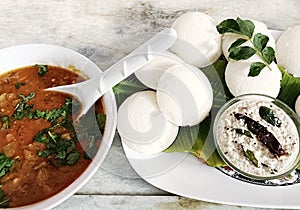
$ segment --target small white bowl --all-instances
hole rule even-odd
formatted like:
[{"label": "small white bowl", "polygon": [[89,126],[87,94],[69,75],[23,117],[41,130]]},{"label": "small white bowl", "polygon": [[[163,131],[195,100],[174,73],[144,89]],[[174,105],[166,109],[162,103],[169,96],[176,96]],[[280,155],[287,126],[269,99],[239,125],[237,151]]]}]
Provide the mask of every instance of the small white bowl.
[{"label": "small white bowl", "polygon": [[[22,45],[1,49],[0,50],[0,75],[6,72],[17,68],[39,64],[44,64],[63,67],[66,68],[71,65],[80,70],[82,73],[90,78],[97,76],[101,71],[92,61],[80,54],[67,48],[57,46],[41,44],[31,44],[27,45]],[[115,97],[112,90],[103,95],[103,99],[106,116],[107,114],[105,129],[100,147],[96,155],[91,163],[81,175],[71,184],[66,188],[55,195],[47,199],[33,204],[15,208],[9,208],[12,209],[30,209],[34,210],[47,209],[51,209],[64,201],[70,197],[80,189],[97,171],[104,160],[111,146],[116,128],[117,109],[116,104]]]}]

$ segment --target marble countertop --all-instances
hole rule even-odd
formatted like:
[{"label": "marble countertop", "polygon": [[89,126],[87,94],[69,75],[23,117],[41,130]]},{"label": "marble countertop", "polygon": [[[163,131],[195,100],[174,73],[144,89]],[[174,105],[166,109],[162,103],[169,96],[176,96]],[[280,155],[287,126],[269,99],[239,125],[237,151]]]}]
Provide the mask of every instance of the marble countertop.
[{"label": "marble countertop", "polygon": [[[255,0],[199,0],[195,1],[189,0],[108,0],[46,0],[42,1],[36,0],[1,0],[0,5],[0,48],[27,43],[44,43],[64,46],[79,52],[95,61],[100,68],[104,69],[139,45],[151,35],[170,25],[175,18],[187,11],[202,11],[217,19],[221,17],[240,16],[265,22],[269,28],[283,30],[292,25],[300,24],[300,0],[271,0],[267,1]],[[119,139],[116,138],[110,151],[102,166],[91,180],[71,198],[59,205],[55,209],[141,209],[218,209],[263,210],[258,208],[234,206],[198,201],[174,195],[156,188],[143,181],[132,169],[126,159]],[[142,37],[137,36],[140,34],[147,34]]]}]

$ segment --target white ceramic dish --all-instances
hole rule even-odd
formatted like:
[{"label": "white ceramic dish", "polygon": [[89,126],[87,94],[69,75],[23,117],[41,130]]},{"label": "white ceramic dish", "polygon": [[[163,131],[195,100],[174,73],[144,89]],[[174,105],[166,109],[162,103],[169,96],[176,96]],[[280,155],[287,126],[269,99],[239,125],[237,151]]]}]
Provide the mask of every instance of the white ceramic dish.
[{"label": "white ceramic dish", "polygon": [[[87,58],[76,52],[66,48],[51,45],[34,44],[30,45],[23,45],[6,48],[0,50],[0,74],[20,67],[28,66],[38,64],[45,64],[63,67],[67,68],[69,65],[73,65],[77,69],[81,70],[86,75],[90,78],[97,76],[101,71],[96,65]],[[103,97],[104,100],[105,110],[107,117],[106,123],[101,145],[96,155],[91,163],[85,171],[69,186],[57,194],[47,199],[34,204],[16,208],[9,208],[12,209],[34,209],[38,210],[43,209],[50,209],[66,200],[81,188],[96,172],[104,160],[111,146],[115,132],[117,111],[115,99],[112,89],[106,93]]]},{"label": "white ceramic dish", "polygon": [[300,189],[300,185],[296,184],[288,186],[263,186],[245,182],[238,180],[226,175],[215,168],[207,166],[191,155],[184,153],[160,153],[159,155],[148,157],[139,155],[135,152],[123,144],[126,155],[130,163],[137,173],[146,181],[154,186],[166,191],[182,196],[205,201],[244,206],[275,208],[279,208],[300,209],[300,203],[299,197]]},{"label": "white ceramic dish", "polygon": [[[232,178],[230,174],[226,174],[215,168],[205,165],[192,155],[185,153],[160,153],[152,156],[139,154],[123,144],[124,151],[131,165],[138,174],[146,181],[156,187],[169,192],[182,196],[205,201],[236,205],[272,208],[278,208],[299,209],[300,205],[299,192],[300,194],[299,173],[291,179],[291,184],[287,180],[286,185],[271,185],[268,183],[257,183],[249,181],[241,181],[241,179]],[[281,33],[280,31],[271,31],[276,40]]]}]

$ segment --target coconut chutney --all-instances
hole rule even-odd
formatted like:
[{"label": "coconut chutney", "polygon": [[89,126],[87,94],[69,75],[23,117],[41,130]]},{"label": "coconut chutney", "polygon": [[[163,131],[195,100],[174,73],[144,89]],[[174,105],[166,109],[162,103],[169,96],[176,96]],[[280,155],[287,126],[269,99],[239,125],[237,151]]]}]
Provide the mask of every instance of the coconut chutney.
[{"label": "coconut chutney", "polygon": [[[268,101],[243,100],[233,104],[226,109],[220,116],[217,126],[217,143],[222,154],[228,162],[241,171],[254,176],[270,177],[277,174],[281,174],[289,170],[297,158],[299,151],[299,136],[296,125],[290,117],[283,110],[273,103]],[[261,140],[262,135],[254,132],[251,130],[254,124],[247,126],[246,118],[251,119],[260,126],[259,130],[264,129],[266,137],[272,135],[277,139],[279,146],[282,151],[281,155],[275,154],[270,147],[275,144],[272,141],[269,146]],[[273,125],[260,115],[260,110],[262,106],[271,111],[280,124]],[[237,116],[237,115],[243,116],[241,120]]]}]

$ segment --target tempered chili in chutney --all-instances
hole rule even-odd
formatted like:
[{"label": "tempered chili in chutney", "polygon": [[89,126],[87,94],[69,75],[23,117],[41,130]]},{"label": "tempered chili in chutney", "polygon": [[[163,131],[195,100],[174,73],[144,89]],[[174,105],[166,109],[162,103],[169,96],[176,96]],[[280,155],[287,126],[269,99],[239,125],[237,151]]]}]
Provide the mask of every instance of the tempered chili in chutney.
[{"label": "tempered chili in chutney", "polygon": [[[80,104],[77,100],[72,100],[72,96],[66,94],[50,91],[45,91],[45,88],[74,83],[85,79],[73,71],[59,67],[43,65],[34,65],[10,71],[0,76],[0,196],[0,207],[16,207],[31,204],[49,198],[65,188],[78,178],[91,162],[92,157],[96,153],[100,143],[101,137],[101,133],[104,129],[105,119],[103,104],[101,99],[97,101],[95,110],[91,110],[82,121],[77,122],[75,130],[71,115],[76,114],[76,109],[80,111]],[[92,122],[96,118],[96,123]]]}]

